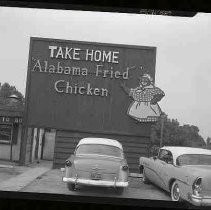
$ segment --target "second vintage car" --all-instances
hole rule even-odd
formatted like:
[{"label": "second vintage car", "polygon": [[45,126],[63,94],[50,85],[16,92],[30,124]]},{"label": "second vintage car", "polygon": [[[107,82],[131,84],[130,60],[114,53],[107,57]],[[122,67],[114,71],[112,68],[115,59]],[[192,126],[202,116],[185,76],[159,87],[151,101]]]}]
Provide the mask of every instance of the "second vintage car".
[{"label": "second vintage car", "polygon": [[151,182],[169,192],[170,192],[172,201],[176,201],[185,200],[195,205],[199,206],[203,205],[207,206],[211,206],[211,150],[203,149],[199,148],[183,147],[162,147],[159,151],[158,155],[151,158],[141,157],[139,161],[140,166],[140,171],[143,175],[143,181],[146,183]]},{"label": "second vintage car", "polygon": [[65,163],[65,175],[62,180],[67,183],[67,187],[71,190],[76,189],[76,185],[98,186],[103,187],[111,187],[115,188],[116,192],[121,194],[128,185],[128,176],[129,170],[128,165],[124,156],[122,145],[118,141],[110,139],[102,138],[85,138],[80,140],[75,150],[74,154],[67,159]]}]

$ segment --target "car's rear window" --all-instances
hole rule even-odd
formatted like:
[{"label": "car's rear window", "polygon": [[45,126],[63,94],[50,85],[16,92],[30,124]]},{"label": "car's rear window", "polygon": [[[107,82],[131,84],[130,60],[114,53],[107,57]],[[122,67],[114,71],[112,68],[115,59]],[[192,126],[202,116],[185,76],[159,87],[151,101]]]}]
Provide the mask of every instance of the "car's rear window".
[{"label": "car's rear window", "polygon": [[176,162],[178,163],[176,164],[180,166],[185,165],[211,165],[211,155],[195,154],[184,154],[186,155],[182,155],[178,157]]},{"label": "car's rear window", "polygon": [[84,144],[79,146],[76,151],[76,155],[87,154],[94,154],[110,156],[116,157],[123,158],[123,153],[121,149],[117,147],[108,145],[92,144]]}]

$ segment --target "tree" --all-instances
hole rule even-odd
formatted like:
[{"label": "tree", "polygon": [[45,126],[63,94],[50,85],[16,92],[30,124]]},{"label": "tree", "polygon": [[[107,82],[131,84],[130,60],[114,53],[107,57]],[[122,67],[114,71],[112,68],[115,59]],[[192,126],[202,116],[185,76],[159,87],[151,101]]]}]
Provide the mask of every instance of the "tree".
[{"label": "tree", "polygon": [[[169,119],[168,116],[164,122],[163,133],[163,145],[168,146],[180,146],[199,147],[203,147],[206,145],[204,140],[199,134],[199,128],[196,126],[187,124],[182,126],[179,123],[176,119]],[[159,120],[156,124],[152,126],[151,135],[150,140],[151,138],[151,146],[155,145],[158,146],[160,145],[161,131],[161,120]]]},{"label": "tree", "polygon": [[211,145],[211,137],[207,137],[206,141],[207,145]]},{"label": "tree", "polygon": [[206,142],[206,147],[207,149],[211,149],[211,137],[207,137]]},{"label": "tree", "polygon": [[16,86],[11,86],[7,83],[4,83],[0,88],[0,100],[1,98],[0,102],[5,104],[7,103],[10,96],[12,95],[16,95],[19,99],[20,103],[23,104],[24,102],[24,97],[21,92],[18,91],[15,87]]}]

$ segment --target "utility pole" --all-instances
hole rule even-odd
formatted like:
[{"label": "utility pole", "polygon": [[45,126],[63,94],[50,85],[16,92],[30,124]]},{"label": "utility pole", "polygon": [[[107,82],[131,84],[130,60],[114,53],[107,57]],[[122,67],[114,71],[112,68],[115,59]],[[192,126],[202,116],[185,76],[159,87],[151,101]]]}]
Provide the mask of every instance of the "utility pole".
[{"label": "utility pole", "polygon": [[160,142],[160,149],[163,145],[163,137],[164,123],[166,115],[163,113],[160,115],[161,123],[161,129]]}]

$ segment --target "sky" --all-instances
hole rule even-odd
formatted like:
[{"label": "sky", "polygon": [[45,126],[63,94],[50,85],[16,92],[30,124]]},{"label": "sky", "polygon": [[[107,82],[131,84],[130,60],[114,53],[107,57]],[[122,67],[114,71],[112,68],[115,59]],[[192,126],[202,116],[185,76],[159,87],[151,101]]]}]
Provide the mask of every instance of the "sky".
[{"label": "sky", "polygon": [[178,120],[181,125],[186,124],[196,125],[200,130],[200,135],[205,139],[211,135],[211,56],[211,14],[201,13],[192,18],[184,17],[156,16],[150,15],[100,12],[42,9],[18,8],[0,7],[0,63],[1,83],[7,82],[11,85],[14,85],[20,92],[25,93],[29,48],[29,40],[31,36],[36,37],[96,42],[134,45],[157,47],[155,84],[164,91],[166,95],[159,103],[162,110],[167,113],[169,118]]}]

